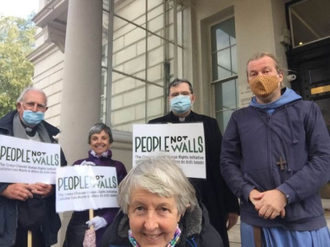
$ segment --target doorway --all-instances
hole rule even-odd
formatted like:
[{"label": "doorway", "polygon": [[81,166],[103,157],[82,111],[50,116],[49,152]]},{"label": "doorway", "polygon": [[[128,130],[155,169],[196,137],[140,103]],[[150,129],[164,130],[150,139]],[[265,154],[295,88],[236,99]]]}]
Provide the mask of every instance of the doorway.
[{"label": "doorway", "polygon": [[[295,80],[291,82],[292,89],[294,90],[302,96],[304,100],[311,100],[319,105],[330,135],[330,38],[329,38],[290,50],[287,53],[289,72],[294,74],[297,76]],[[321,189],[321,197],[325,199],[330,199],[330,182]]]}]

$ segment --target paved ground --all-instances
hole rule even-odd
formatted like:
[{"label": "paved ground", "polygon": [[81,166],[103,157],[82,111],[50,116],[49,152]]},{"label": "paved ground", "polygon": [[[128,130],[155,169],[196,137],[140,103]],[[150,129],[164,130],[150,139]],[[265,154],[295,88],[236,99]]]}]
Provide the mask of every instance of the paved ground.
[{"label": "paved ground", "polygon": [[[241,246],[240,231],[240,220],[239,218],[238,222],[229,232],[230,247],[239,247]],[[325,209],[325,215],[329,229],[330,227],[330,199],[323,199],[322,202]]]}]

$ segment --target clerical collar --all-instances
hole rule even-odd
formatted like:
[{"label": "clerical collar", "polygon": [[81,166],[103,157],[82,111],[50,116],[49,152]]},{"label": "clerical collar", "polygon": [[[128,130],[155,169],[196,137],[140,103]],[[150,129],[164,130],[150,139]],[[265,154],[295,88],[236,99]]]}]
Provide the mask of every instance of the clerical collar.
[{"label": "clerical collar", "polygon": [[30,137],[34,137],[37,131],[38,127],[37,125],[33,127],[28,127],[30,126],[25,125],[23,121],[21,121],[22,126],[25,128],[26,135]]},{"label": "clerical collar", "polygon": [[31,137],[35,136],[37,130],[36,126],[35,128],[25,127],[25,131],[27,135],[27,136]]},{"label": "clerical collar", "polygon": [[192,120],[192,110],[187,116],[182,118],[177,116],[172,112],[172,115],[174,119],[178,119],[175,121],[181,122],[179,123],[186,122],[191,122]]}]

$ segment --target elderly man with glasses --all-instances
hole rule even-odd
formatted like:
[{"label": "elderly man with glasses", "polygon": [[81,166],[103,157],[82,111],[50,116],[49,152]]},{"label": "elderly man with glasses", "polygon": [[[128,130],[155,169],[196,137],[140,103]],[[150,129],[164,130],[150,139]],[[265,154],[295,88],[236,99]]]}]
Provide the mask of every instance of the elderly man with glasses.
[{"label": "elderly man with glasses", "polygon": [[[18,209],[23,202],[38,198],[42,206],[37,209],[45,214],[40,225],[35,226],[32,232],[32,243],[34,247],[40,247],[51,246],[57,242],[57,234],[61,224],[60,219],[55,210],[55,201],[54,186],[42,183],[31,184],[17,183],[0,183],[0,247],[19,246],[26,246],[27,238],[27,231],[32,229],[27,229],[21,225],[20,216]],[[24,139],[48,143],[56,143],[54,137],[59,133],[59,129],[44,121],[44,114],[48,108],[47,105],[47,98],[44,92],[38,89],[29,87],[23,91],[17,101],[16,105],[17,109],[9,113],[0,119],[0,135],[6,135]],[[64,166],[67,162],[61,149],[61,165]]]}]

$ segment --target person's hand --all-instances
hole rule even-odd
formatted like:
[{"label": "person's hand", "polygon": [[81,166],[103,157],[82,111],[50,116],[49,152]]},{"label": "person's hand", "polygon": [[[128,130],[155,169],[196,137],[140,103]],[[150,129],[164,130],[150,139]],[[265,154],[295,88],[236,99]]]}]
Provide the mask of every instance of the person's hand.
[{"label": "person's hand", "polygon": [[80,165],[81,166],[95,166],[97,165],[93,162],[84,160]]},{"label": "person's hand", "polygon": [[262,217],[265,219],[273,219],[280,215],[281,215],[282,219],[285,215],[285,211],[284,207],[286,206],[286,198],[284,194],[280,191],[276,189],[272,190],[271,190],[264,192],[260,193],[260,194],[253,197],[253,199],[258,201],[254,204],[255,208],[258,212],[260,217]]},{"label": "person's hand", "polygon": [[238,217],[238,213],[228,213],[226,217],[227,218],[226,221],[227,231],[228,231],[237,223]]},{"label": "person's hand", "polygon": [[25,201],[26,200],[29,198],[33,198],[33,194],[31,193],[31,189],[29,185],[27,184],[19,183],[9,184],[8,186],[1,194],[1,195],[10,199]]},{"label": "person's hand", "polygon": [[30,184],[31,189],[32,188],[31,192],[39,195],[43,198],[47,197],[53,194],[54,193],[54,189],[52,185],[48,184],[40,183],[36,183],[34,184]]},{"label": "person's hand", "polygon": [[107,224],[106,220],[102,217],[97,216],[95,217],[89,221],[86,222],[87,225],[88,223],[88,227],[91,227],[91,225],[94,225],[95,232],[96,231],[101,228],[105,227]]},{"label": "person's hand", "polygon": [[260,194],[261,194],[258,190],[254,189],[250,192],[249,197],[249,199],[252,203],[254,206],[257,202],[257,201],[261,199]]}]

